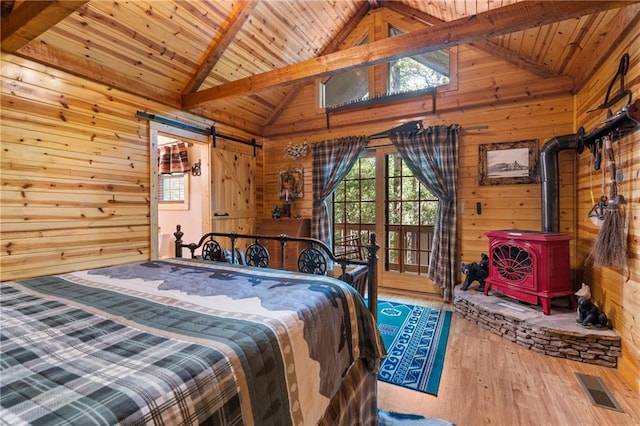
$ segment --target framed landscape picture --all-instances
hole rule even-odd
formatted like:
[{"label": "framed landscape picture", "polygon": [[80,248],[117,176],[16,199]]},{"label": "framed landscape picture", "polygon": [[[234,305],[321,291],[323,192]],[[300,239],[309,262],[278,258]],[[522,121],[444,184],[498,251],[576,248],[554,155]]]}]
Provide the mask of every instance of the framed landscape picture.
[{"label": "framed landscape picture", "polygon": [[537,140],[525,140],[523,141],[483,144],[479,146],[479,185],[520,184],[531,184],[539,182],[538,158],[538,147]]}]

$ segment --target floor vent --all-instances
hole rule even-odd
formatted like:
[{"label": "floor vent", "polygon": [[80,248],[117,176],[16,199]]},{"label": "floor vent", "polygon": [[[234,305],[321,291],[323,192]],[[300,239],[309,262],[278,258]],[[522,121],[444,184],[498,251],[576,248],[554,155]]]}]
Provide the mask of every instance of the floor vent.
[{"label": "floor vent", "polygon": [[584,391],[591,401],[593,405],[621,412],[624,412],[599,377],[575,372],[575,374]]}]

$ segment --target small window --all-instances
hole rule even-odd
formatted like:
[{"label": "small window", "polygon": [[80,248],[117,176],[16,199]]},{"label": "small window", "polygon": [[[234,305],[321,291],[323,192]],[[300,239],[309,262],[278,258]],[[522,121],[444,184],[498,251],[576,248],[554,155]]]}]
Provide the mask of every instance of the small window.
[{"label": "small window", "polygon": [[188,175],[181,173],[177,173],[173,174],[163,174],[159,175],[158,196],[159,203],[166,203],[185,204],[187,203],[188,189]]},{"label": "small window", "polygon": [[[449,84],[450,80],[449,53],[447,49],[408,57],[400,58],[389,63],[389,94],[403,93],[437,87]],[[389,37],[393,37],[404,33],[393,27],[389,27]]]},{"label": "small window", "polygon": [[[330,109],[369,100],[382,95],[414,94],[418,96],[435,88],[451,84],[451,74],[450,53],[448,49],[443,49],[437,51],[411,56],[404,57],[388,62],[388,66],[381,77],[386,80],[386,94],[374,93],[374,82],[370,81],[370,71],[373,67],[367,66],[337,73],[321,81],[318,88],[319,92],[319,107]],[[404,34],[402,30],[389,26],[388,38]],[[363,45],[369,42],[367,37],[358,45]]]},{"label": "small window", "polygon": [[[363,67],[332,75],[325,80],[320,85],[320,98],[322,107],[331,107],[350,102],[364,100],[369,97],[369,67]],[[365,37],[359,45],[364,45],[368,43],[368,37]]]},{"label": "small window", "polygon": [[323,105],[326,107],[331,107],[355,101],[361,101],[369,98],[369,81],[367,68],[359,68],[359,69],[343,72],[329,77],[324,83],[320,85],[322,93],[320,97],[324,100]]}]

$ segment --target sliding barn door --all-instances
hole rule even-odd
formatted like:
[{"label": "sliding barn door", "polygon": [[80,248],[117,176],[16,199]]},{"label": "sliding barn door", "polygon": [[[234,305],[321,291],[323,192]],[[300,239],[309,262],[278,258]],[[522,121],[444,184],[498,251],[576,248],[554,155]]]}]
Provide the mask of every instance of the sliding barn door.
[{"label": "sliding barn door", "polygon": [[254,156],[215,148],[212,151],[212,232],[225,232],[250,233],[254,232],[257,212],[256,203],[255,173],[256,163]]}]

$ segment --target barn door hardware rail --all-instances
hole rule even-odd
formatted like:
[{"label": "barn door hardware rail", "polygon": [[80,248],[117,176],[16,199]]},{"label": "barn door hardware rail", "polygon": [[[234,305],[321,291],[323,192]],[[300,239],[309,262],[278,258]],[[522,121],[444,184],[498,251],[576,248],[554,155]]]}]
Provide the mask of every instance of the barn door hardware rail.
[{"label": "barn door hardware rail", "polygon": [[262,147],[262,145],[257,145],[255,138],[252,138],[251,141],[244,140],[236,137],[219,133],[216,132],[215,127],[211,127],[212,142],[214,149],[216,146],[216,137],[219,137],[228,140],[251,146],[253,147],[253,156],[255,157],[257,154],[257,149]]},{"label": "barn door hardware rail", "polygon": [[216,139],[217,137],[236,142],[253,147],[253,152],[254,158],[257,154],[257,149],[262,147],[262,145],[258,145],[255,138],[252,138],[251,141],[220,133],[217,133],[214,126],[207,128],[201,128],[158,116],[154,114],[149,114],[141,111],[137,111],[135,116],[152,121],[173,126],[182,129],[191,131],[195,133],[212,136],[212,142],[214,149],[216,146]]},{"label": "barn door hardware rail", "polygon": [[205,129],[193,126],[183,123],[162,117],[158,116],[154,114],[149,114],[141,111],[137,111],[135,116],[163,124],[171,125],[171,126],[201,134],[207,135],[211,135],[211,129]]}]

